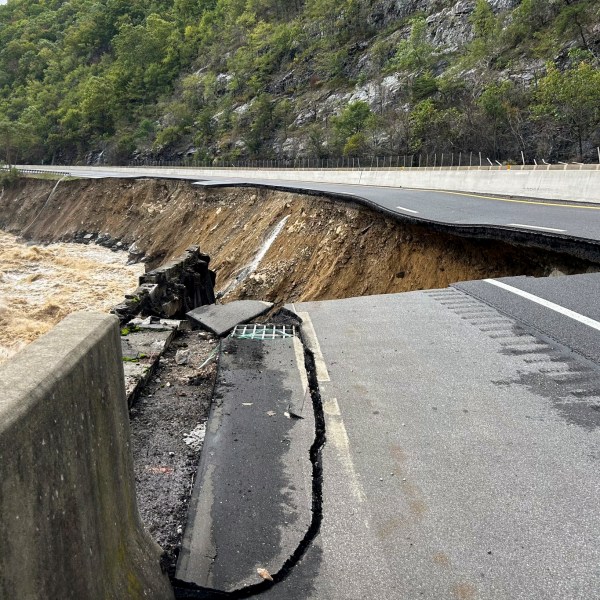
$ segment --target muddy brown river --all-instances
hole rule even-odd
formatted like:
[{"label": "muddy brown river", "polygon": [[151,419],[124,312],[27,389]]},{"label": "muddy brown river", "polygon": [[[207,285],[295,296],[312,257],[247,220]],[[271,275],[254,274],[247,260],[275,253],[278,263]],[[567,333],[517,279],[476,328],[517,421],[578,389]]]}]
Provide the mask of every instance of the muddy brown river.
[{"label": "muddy brown river", "polygon": [[13,235],[0,232],[0,362],[4,361],[36,338],[45,333],[69,313],[81,310],[95,310],[106,312],[122,300],[124,294],[136,288],[138,276],[145,270],[142,264],[127,265],[127,252],[114,252],[101,246],[64,243],[45,245],[34,245],[25,243]]}]

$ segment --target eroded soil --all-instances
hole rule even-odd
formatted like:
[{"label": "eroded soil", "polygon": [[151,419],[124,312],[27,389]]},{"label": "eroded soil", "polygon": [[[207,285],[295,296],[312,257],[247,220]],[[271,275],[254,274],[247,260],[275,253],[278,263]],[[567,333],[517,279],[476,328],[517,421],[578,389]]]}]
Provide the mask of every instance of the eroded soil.
[{"label": "eroded soil", "polygon": [[598,266],[566,255],[489,240],[468,239],[433,231],[425,225],[407,224],[366,208],[324,198],[271,190],[244,188],[204,189],[185,181],[141,180],[79,180],[61,182],[48,201],[54,182],[27,180],[17,189],[6,191],[0,198],[0,228],[18,233],[25,230],[28,238],[45,241],[69,240],[86,233],[106,233],[128,245],[134,242],[146,255],[150,266],[179,255],[189,246],[198,245],[213,258],[211,266],[217,273],[217,290],[226,290],[245,266],[251,263],[277,224],[287,217],[285,226],[254,272],[227,295],[225,299],[252,298],[281,302],[317,300],[445,287],[450,283],[464,280],[513,275],[547,275],[554,271],[566,274],[597,270]]},{"label": "eroded soil", "polygon": [[[132,449],[139,511],[145,526],[164,551],[164,565],[173,576],[187,517],[187,512],[199,460],[201,447],[186,443],[190,433],[199,425],[207,422],[216,374],[216,359],[201,367],[217,347],[217,340],[199,331],[180,334],[160,360],[158,369],[130,411]],[[176,357],[178,350],[187,353],[187,364],[177,364]]]}]

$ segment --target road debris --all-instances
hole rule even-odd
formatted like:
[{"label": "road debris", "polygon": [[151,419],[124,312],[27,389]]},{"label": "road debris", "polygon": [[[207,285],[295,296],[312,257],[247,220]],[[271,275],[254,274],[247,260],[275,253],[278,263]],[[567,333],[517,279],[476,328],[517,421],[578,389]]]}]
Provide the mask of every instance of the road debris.
[{"label": "road debris", "polygon": [[184,365],[188,364],[190,357],[190,353],[189,349],[179,349],[176,353],[175,357],[175,361],[177,365]]},{"label": "road debris", "polygon": [[273,581],[273,579],[270,573],[266,569],[262,568],[258,568],[257,571],[258,575],[264,579],[269,581]]},{"label": "road debris", "polygon": [[206,424],[199,424],[189,433],[184,437],[184,442],[194,450],[196,451],[200,451],[203,445],[205,437],[206,431]]}]

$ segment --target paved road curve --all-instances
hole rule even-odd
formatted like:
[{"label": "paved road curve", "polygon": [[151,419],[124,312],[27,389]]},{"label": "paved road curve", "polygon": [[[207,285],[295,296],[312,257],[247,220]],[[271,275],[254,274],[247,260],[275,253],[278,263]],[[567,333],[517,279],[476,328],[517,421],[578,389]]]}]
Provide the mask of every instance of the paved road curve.
[{"label": "paved road curve", "polygon": [[[407,220],[418,220],[440,224],[477,235],[494,234],[498,237],[509,237],[523,243],[531,242],[543,246],[560,247],[561,241],[580,240],[592,245],[590,251],[595,257],[599,251],[596,244],[600,239],[600,206],[582,203],[474,195],[464,193],[355,185],[329,184],[325,183],[280,181],[212,176],[199,181],[197,177],[182,170],[178,175],[165,175],[164,170],[159,168],[134,168],[117,171],[109,167],[86,169],[79,167],[73,171],[73,176],[94,178],[113,177],[163,177],[192,180],[203,186],[252,185],[327,194],[350,199],[358,198]],[[69,172],[70,167],[55,167],[62,172]]]},{"label": "paved road curve", "polygon": [[[263,186],[290,189],[298,189],[363,198],[391,212],[413,219],[442,223],[459,227],[485,225],[517,232],[527,231],[559,237],[572,237],[599,241],[600,237],[600,206],[579,203],[557,202],[529,199],[521,199],[428,190],[303,182],[276,182],[258,179],[249,181]],[[222,185],[235,180],[231,179],[221,181],[211,177],[199,184],[206,186]]]}]

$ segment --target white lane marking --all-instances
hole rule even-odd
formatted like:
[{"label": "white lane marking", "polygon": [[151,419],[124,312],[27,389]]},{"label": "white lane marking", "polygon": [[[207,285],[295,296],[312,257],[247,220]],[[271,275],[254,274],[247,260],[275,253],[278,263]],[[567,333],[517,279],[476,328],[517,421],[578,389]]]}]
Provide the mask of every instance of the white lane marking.
[{"label": "white lane marking", "polygon": [[419,212],[414,210],[399,206],[397,206],[396,209],[404,211],[415,214],[419,214]]},{"label": "white lane marking", "polygon": [[336,450],[342,467],[346,473],[346,477],[353,494],[358,502],[364,502],[366,497],[357,475],[351,455],[350,450],[350,444],[346,429],[342,418],[340,409],[336,398],[325,400],[323,406],[326,422],[327,440],[332,443]]},{"label": "white lane marking", "polygon": [[566,232],[566,230],[546,227],[540,226],[521,224],[513,223],[509,223],[508,226],[518,227],[538,230],[556,232]]},{"label": "white lane marking", "polygon": [[312,321],[308,312],[297,312],[298,316],[303,320],[302,327],[306,336],[306,340],[309,348],[313,353],[314,357],[317,377],[317,382],[327,382],[331,381],[320,347]]},{"label": "white lane marking", "polygon": [[305,366],[304,357],[304,349],[300,340],[296,336],[293,340],[294,349],[297,366],[300,376],[302,386],[303,390],[303,395],[305,399],[308,391],[309,384]]},{"label": "white lane marking", "polygon": [[484,281],[536,303],[566,316],[590,327],[596,330],[600,331],[600,322],[580,314],[576,312],[549,301],[519,289],[499,281],[491,279],[485,279]]}]

